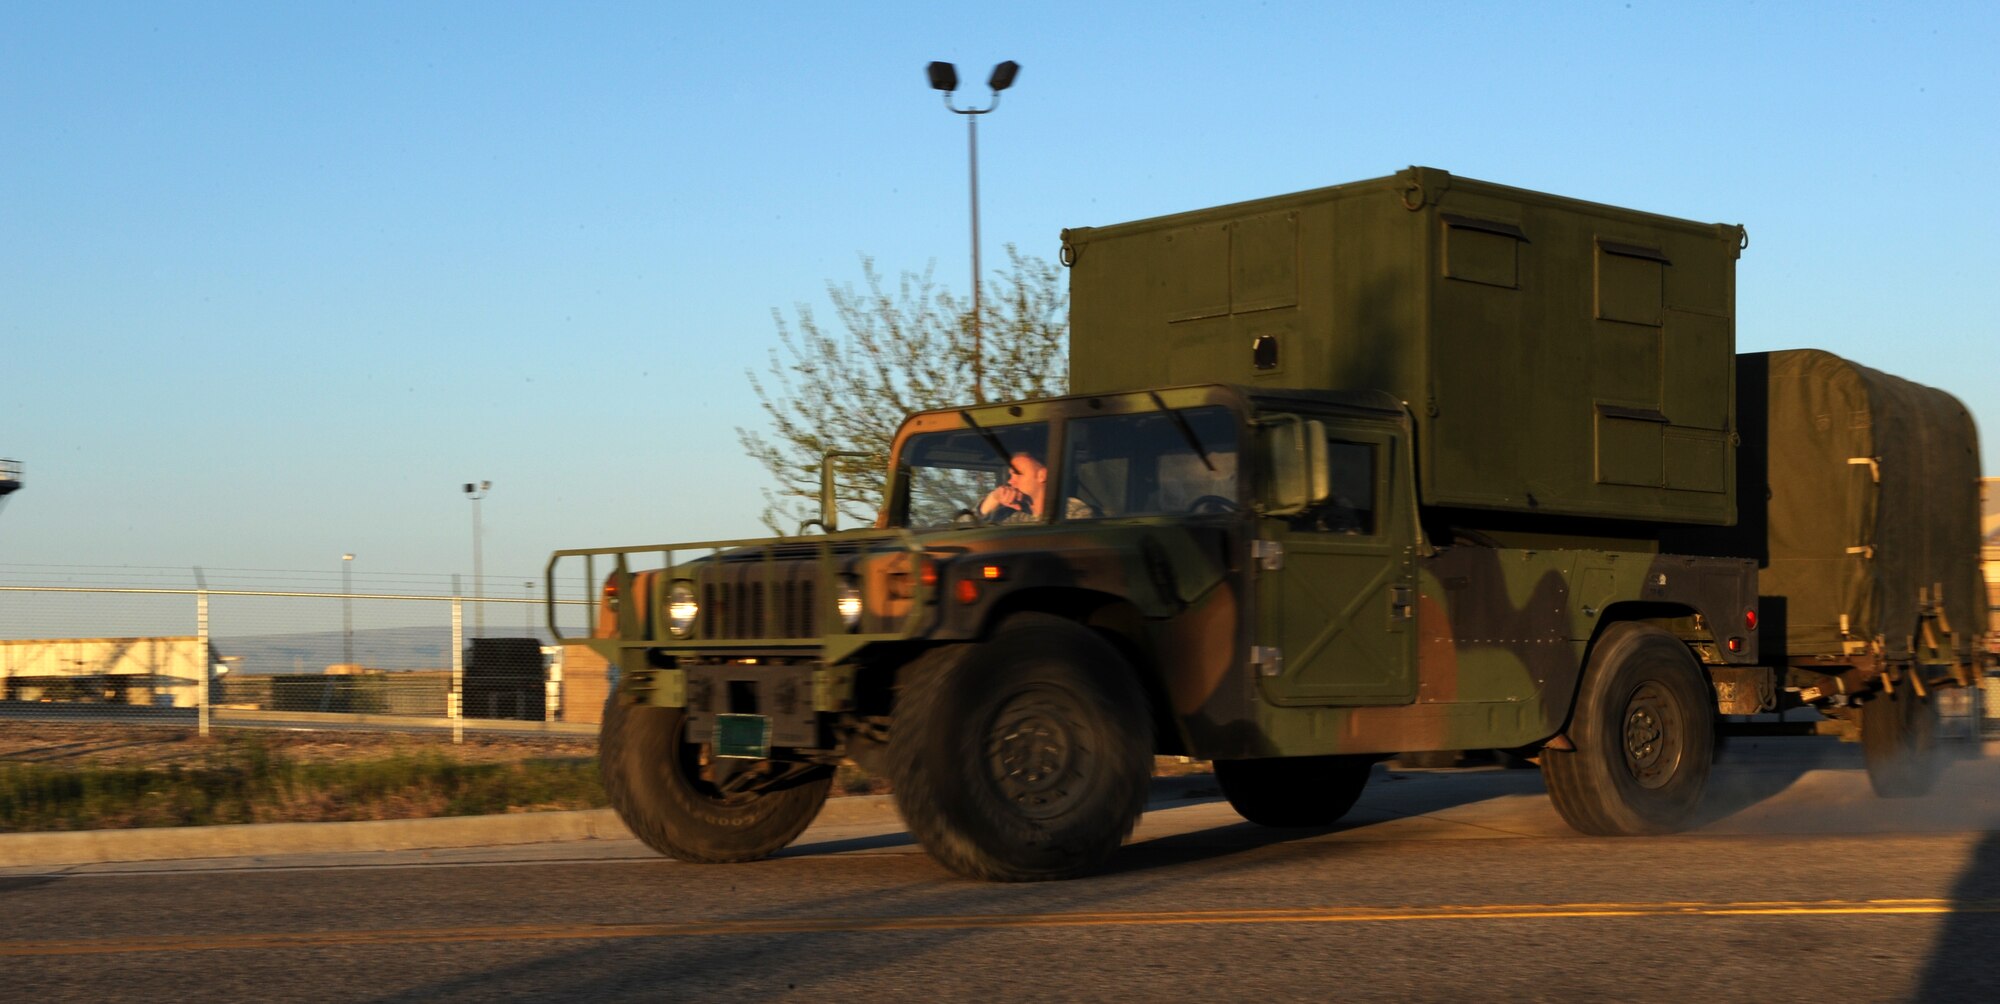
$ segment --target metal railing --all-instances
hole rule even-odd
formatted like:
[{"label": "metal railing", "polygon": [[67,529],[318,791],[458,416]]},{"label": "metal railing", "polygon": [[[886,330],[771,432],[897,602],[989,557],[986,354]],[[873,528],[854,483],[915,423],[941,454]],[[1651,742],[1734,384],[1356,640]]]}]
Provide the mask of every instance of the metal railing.
[{"label": "metal railing", "polygon": [[[835,662],[866,643],[904,639],[920,628],[932,587],[922,580],[926,551],[918,537],[906,529],[805,537],[753,538],[556,551],[545,568],[548,621],[559,643],[590,645],[614,663],[621,651],[637,648],[688,651],[726,647],[734,649],[819,650],[824,661]],[[689,582],[702,609],[687,635],[663,631],[673,582]],[[850,583],[863,594],[861,613],[853,628],[840,627],[839,597],[850,573],[860,571],[864,562],[872,566]],[[601,583],[611,590],[618,631],[600,633],[595,622]],[[561,606],[589,609],[584,624],[565,626],[558,612]],[[583,598],[563,600],[562,585],[582,583]],[[581,576],[560,574],[573,564],[582,564]]]}]

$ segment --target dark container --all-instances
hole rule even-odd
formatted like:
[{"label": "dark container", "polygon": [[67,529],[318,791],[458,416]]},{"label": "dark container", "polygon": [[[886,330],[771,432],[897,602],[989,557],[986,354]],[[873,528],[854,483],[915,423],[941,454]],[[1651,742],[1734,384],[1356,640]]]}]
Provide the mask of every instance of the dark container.
[{"label": "dark container", "polygon": [[543,721],[546,709],[546,665],[538,638],[473,638],[469,644],[465,663],[463,687],[465,718]]}]

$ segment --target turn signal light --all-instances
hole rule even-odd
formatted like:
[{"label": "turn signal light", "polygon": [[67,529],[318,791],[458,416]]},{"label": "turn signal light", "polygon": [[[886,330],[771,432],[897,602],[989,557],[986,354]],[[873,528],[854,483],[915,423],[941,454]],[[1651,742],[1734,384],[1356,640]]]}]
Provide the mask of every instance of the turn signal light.
[{"label": "turn signal light", "polygon": [[1745,612],[1745,618],[1746,628],[1751,631],[1756,630],[1758,623],[1758,616],[1756,610],[1752,609]]},{"label": "turn signal light", "polygon": [[1001,566],[995,565],[986,565],[981,568],[981,577],[986,580],[991,581],[998,581],[1004,579],[1004,570]]},{"label": "turn signal light", "polygon": [[1744,642],[1742,638],[1736,637],[1732,637],[1727,640],[1727,647],[1730,652],[1741,652],[1744,647]]}]

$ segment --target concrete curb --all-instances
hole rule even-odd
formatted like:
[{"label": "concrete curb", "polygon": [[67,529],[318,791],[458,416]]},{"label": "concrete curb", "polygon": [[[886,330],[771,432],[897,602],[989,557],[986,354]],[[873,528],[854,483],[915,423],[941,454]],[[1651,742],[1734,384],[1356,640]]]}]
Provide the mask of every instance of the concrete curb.
[{"label": "concrete curb", "polygon": [[[0,868],[98,864],[149,861],[460,848],[584,840],[634,840],[613,809],[535,812],[496,815],[347,822],[253,824],[0,834]],[[902,825],[892,795],[858,795],[829,799],[812,826],[814,830],[861,826]],[[1156,807],[1199,794],[1214,783],[1211,775],[1154,779],[1151,802]]]},{"label": "concrete curb", "polygon": [[501,815],[320,823],[281,823],[0,834],[0,867],[59,865],[315,853],[407,850],[605,838],[629,838],[629,833],[611,809]]},{"label": "concrete curb", "polygon": [[[0,867],[73,865],[187,859],[456,848],[599,839],[634,839],[613,809],[455,817],[319,823],[281,823],[0,834]],[[847,797],[829,800],[814,826],[838,826],[895,821],[897,817],[889,795]]]}]

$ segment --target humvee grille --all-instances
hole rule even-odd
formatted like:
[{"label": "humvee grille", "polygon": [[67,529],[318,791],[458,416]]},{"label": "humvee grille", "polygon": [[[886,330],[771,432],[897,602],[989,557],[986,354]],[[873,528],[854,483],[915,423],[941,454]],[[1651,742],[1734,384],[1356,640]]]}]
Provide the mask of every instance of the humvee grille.
[{"label": "humvee grille", "polygon": [[784,570],[774,581],[765,581],[762,567],[721,569],[720,580],[703,583],[702,590],[699,636],[705,639],[805,638],[818,636],[815,606],[815,582],[809,577],[815,572],[811,564],[801,563],[801,568]]}]

